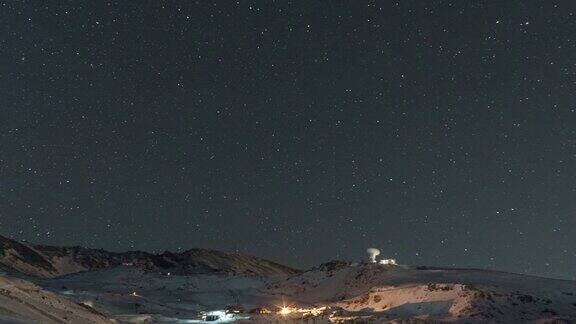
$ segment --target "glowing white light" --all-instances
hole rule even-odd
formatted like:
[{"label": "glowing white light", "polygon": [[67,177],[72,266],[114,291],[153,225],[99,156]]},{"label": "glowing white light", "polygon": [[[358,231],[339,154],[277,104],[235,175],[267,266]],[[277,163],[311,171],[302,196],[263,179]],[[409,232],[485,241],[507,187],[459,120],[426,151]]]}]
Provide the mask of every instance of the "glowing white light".
[{"label": "glowing white light", "polygon": [[279,312],[280,315],[285,316],[291,313],[293,311],[288,307],[282,307]]}]

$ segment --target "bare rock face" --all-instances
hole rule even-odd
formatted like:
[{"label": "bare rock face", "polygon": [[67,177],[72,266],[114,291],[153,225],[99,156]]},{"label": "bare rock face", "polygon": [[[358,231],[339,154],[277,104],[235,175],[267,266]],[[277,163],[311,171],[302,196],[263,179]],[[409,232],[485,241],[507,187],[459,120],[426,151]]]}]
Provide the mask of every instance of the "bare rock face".
[{"label": "bare rock face", "polygon": [[296,274],[298,270],[263,259],[247,255],[202,249],[193,249],[180,253],[165,252],[161,254],[155,254],[137,251],[118,253],[95,249],[90,249],[76,246],[72,247],[60,247],[41,245],[34,245],[5,238],[0,236],[0,264],[4,269],[33,276],[49,278],[80,272],[123,266],[129,266],[152,272],[170,272],[174,274],[189,275],[193,274],[212,273],[250,274],[266,276]]},{"label": "bare rock face", "polygon": [[344,261],[339,260],[335,260],[321,264],[318,268],[315,268],[321,271],[331,272],[339,270],[345,268],[349,267],[351,264],[351,262]]}]

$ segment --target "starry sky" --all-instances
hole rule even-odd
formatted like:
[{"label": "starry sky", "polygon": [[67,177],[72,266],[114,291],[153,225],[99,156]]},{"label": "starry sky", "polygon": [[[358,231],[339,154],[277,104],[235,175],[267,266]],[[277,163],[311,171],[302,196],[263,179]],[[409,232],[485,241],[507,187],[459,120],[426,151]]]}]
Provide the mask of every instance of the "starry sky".
[{"label": "starry sky", "polygon": [[200,247],[248,253],[303,268],[334,259],[360,260],[371,245],[404,264],[486,268],[559,278],[575,279],[576,255],[576,2],[570,1],[112,1],[1,1],[0,9],[0,235],[46,244],[76,245],[113,250],[179,251]]}]

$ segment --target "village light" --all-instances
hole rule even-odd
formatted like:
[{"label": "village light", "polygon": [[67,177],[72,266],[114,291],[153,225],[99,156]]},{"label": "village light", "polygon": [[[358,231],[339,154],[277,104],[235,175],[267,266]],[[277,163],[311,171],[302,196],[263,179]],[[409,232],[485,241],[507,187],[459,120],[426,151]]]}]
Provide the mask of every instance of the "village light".
[{"label": "village light", "polygon": [[285,306],[281,308],[279,312],[280,315],[285,316],[291,313],[292,312],[291,308]]},{"label": "village light", "polygon": [[289,306],[282,306],[278,312],[278,314],[282,316],[286,316],[292,314],[299,314],[303,316],[318,316],[322,314],[327,308],[326,306],[309,308],[297,308]]}]

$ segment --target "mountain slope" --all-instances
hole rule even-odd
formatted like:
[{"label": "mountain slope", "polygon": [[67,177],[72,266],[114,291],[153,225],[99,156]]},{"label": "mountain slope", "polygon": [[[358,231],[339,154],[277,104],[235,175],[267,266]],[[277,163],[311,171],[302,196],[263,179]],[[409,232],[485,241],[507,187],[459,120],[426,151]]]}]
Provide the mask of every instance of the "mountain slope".
[{"label": "mountain slope", "polygon": [[289,318],[296,321],[313,316],[319,324],[330,321],[363,320],[377,323],[410,321],[447,322],[543,323],[548,322],[576,322],[576,281],[550,279],[488,270],[417,267],[334,261],[303,272],[252,256],[200,249],[194,249],[179,253],[152,254],[144,252],[115,253],[78,247],[57,247],[25,244],[0,237],[0,267],[34,276],[29,280],[57,294],[49,296],[32,284],[5,282],[8,286],[30,285],[0,297],[0,305],[9,304],[12,308],[0,308],[0,322],[13,313],[33,313],[34,308],[21,310],[15,308],[21,302],[23,307],[35,301],[57,298],[59,294],[70,298],[60,302],[72,307],[78,307],[71,300],[90,303],[95,308],[118,320],[146,320],[160,322],[176,322],[197,319],[203,311],[221,310],[233,305],[248,310],[267,308],[270,312],[253,312],[241,315],[253,321],[265,323],[285,320],[287,315],[278,313],[281,305],[289,305]]},{"label": "mountain slope", "polygon": [[[318,323],[327,323],[329,319],[337,322],[347,320],[369,320],[374,323],[419,320],[431,322],[484,322],[507,323],[542,322],[557,320],[561,323],[576,321],[576,282],[543,278],[493,271],[466,269],[446,269],[339,262],[323,265],[305,272],[283,277],[266,277],[219,273],[190,275],[186,276],[162,275],[131,267],[120,267],[80,273],[44,281],[39,284],[50,290],[64,294],[79,301],[90,300],[96,308],[104,310],[115,318],[125,318],[142,314],[154,314],[182,320],[194,318],[198,311],[222,310],[231,305],[237,305],[247,310],[263,307],[277,311],[282,304],[305,310],[314,307],[327,307],[327,311],[314,320]],[[276,322],[285,319],[276,312],[266,315],[243,315],[251,316],[248,322],[257,321],[264,323]],[[304,315],[295,313],[290,319],[295,321]]]},{"label": "mountain slope", "polygon": [[549,279],[494,271],[466,269],[448,269],[367,264],[331,263],[267,286],[272,293],[281,294],[295,304],[318,304],[341,308],[344,313],[359,315],[367,313],[382,319],[420,319],[450,321],[461,319],[482,321],[515,322],[536,321],[544,319],[576,319],[576,281]]},{"label": "mountain slope", "polygon": [[154,272],[170,272],[174,274],[188,275],[202,273],[229,273],[263,275],[265,276],[294,274],[300,272],[295,269],[256,257],[235,253],[231,253],[202,249],[193,249],[180,253],[165,252],[161,254],[154,254],[137,251],[118,253],[79,247],[59,247],[40,245],[33,245],[5,238],[0,236],[0,265],[7,269],[29,275],[38,277],[51,278],[74,273],[127,265]]},{"label": "mountain slope", "polygon": [[53,265],[51,261],[44,256],[41,251],[36,250],[34,247],[26,243],[23,243],[0,236],[0,264],[4,269],[11,270],[34,276],[45,277],[50,277],[58,274],[59,272],[57,268]]},{"label": "mountain slope", "polygon": [[94,324],[113,323],[107,317],[86,305],[76,303],[56,294],[43,290],[39,287],[29,282],[20,279],[10,278],[4,276],[0,276],[0,323],[44,323],[48,324],[57,323],[79,323]]}]

